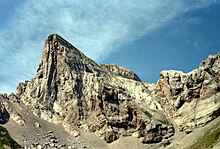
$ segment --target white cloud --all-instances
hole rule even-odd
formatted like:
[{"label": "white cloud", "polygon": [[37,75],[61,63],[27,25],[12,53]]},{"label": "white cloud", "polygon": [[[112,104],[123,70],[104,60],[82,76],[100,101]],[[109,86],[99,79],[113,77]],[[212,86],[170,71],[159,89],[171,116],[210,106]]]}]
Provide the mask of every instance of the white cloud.
[{"label": "white cloud", "polygon": [[[114,0],[110,1],[106,0],[95,0],[91,1],[87,0],[74,1],[54,0],[46,0],[30,1],[26,0],[23,5],[17,7],[15,12],[8,23],[7,28],[0,28],[0,69],[0,92],[10,92],[12,87],[17,85],[19,81],[33,77],[41,57],[41,49],[43,48],[44,40],[50,33],[58,33],[84,52],[88,56],[98,61],[104,58],[120,46],[138,39],[152,31],[157,29],[168,23],[172,19],[185,12],[203,7],[209,5],[210,3],[204,0],[197,0],[196,2],[177,0],[179,1],[168,0],[164,1],[146,0],[141,0],[137,1],[133,0]],[[3,80],[2,78],[7,78]]]}]

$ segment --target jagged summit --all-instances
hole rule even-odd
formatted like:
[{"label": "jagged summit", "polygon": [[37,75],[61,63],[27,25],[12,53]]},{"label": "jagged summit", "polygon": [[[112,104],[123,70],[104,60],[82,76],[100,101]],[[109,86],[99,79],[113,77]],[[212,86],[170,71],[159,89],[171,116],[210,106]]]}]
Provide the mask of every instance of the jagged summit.
[{"label": "jagged summit", "polygon": [[48,46],[52,46],[56,48],[57,51],[58,49],[61,53],[64,49],[65,51],[65,47],[73,50],[77,51],[77,53],[81,55],[82,54],[83,56],[83,53],[79,50],[66,40],[64,38],[57,34],[52,34],[50,35],[49,35],[45,41],[45,47],[46,45]]},{"label": "jagged summit", "polygon": [[[80,51],[75,47],[63,38],[60,36],[56,34],[52,34],[46,39],[45,44],[43,51],[41,64],[40,65],[39,70],[43,69],[41,66],[44,65],[50,65],[52,69],[53,68],[57,68],[58,69],[62,67],[68,66],[68,69],[71,71],[80,72],[84,71],[94,73],[98,75],[107,73],[101,68],[101,67],[92,60],[86,56]],[[48,68],[47,66],[44,68]]]},{"label": "jagged summit", "polygon": [[58,47],[58,43],[64,45],[70,45],[67,47],[75,47],[72,45],[66,40],[57,34],[52,34],[50,35],[49,35],[47,39],[45,41],[46,43],[50,43],[51,42],[57,45]]}]

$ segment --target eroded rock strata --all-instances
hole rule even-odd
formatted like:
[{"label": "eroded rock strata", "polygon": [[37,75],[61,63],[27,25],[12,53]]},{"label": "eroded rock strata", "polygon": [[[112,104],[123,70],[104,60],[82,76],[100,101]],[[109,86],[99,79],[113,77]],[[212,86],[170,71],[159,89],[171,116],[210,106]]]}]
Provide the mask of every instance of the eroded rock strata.
[{"label": "eroded rock strata", "polygon": [[199,68],[188,73],[184,73],[179,71],[161,71],[160,78],[156,86],[157,89],[154,92],[154,96],[159,99],[160,104],[162,105],[164,110],[170,118],[172,118],[178,126],[180,131],[190,132],[197,127],[200,127],[205,125],[212,120],[219,116],[220,112],[220,78],[219,80],[220,74],[220,54],[214,56],[210,56],[207,60],[202,62]]},{"label": "eroded rock strata", "polygon": [[[29,81],[22,83],[18,86],[16,94],[33,112],[37,116],[48,121],[58,123],[62,121],[68,124],[72,124],[81,128],[85,131],[93,132],[102,139],[111,142],[118,139],[121,136],[125,136],[136,135],[144,138],[143,142],[161,142],[169,129],[174,129],[170,123],[165,124],[159,121],[161,119],[155,119],[152,115],[158,112],[150,113],[154,110],[157,110],[159,103],[151,99],[148,89],[145,86],[135,74],[130,71],[126,74],[121,71],[125,70],[115,66],[116,70],[109,71],[106,67],[100,66],[86,56],[58,35],[52,35],[46,40],[41,63],[37,71],[36,77]],[[142,103],[142,102],[147,104],[141,106],[137,104]],[[128,81],[129,76],[133,77]],[[118,75],[113,75],[117,73],[118,71]]]}]

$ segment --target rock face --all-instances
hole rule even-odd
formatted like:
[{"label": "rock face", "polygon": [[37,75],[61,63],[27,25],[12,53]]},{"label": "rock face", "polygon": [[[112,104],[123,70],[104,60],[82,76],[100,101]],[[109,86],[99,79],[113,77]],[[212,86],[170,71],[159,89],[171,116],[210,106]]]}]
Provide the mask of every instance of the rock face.
[{"label": "rock face", "polygon": [[114,64],[108,64],[110,65],[106,64],[101,64],[102,69],[103,68],[107,71],[111,72],[113,74],[121,76],[125,78],[132,79],[138,81],[142,82],[141,81],[141,79],[136,75],[138,74],[136,74],[132,71],[128,69],[121,66],[118,66]]},{"label": "rock face", "polygon": [[26,125],[25,124],[25,121],[23,119],[17,111],[16,109],[19,107],[14,107],[17,105],[12,103],[19,103],[18,98],[13,94],[12,94],[9,96],[0,94],[0,110],[1,108],[0,121],[1,121],[0,124],[4,124],[8,122],[9,118],[10,118],[16,122],[18,124],[22,126]]},{"label": "rock face", "polygon": [[170,118],[172,118],[179,127],[179,129],[187,132],[191,132],[194,128],[206,125],[209,122],[219,116],[220,112],[220,53],[215,56],[210,56],[207,60],[202,62],[199,68],[193,71],[188,73],[184,73],[179,71],[162,71],[160,75],[160,79],[157,84],[156,89],[153,94],[158,99],[164,110]]},{"label": "rock face", "polygon": [[8,122],[10,115],[6,109],[5,108],[4,104],[6,97],[4,95],[0,94],[0,124],[4,124]]},{"label": "rock face", "polygon": [[[81,137],[78,128],[86,132],[91,132],[108,143],[110,143],[122,137],[130,136],[140,138],[142,143],[154,145],[153,148],[164,147],[172,143],[173,137],[176,132],[184,132],[189,133],[199,127],[206,125],[211,121],[219,117],[220,109],[220,53],[215,56],[211,56],[201,64],[199,68],[191,72],[187,73],[171,70],[161,72],[159,81],[155,84],[143,83],[140,79],[134,72],[123,67],[112,64],[108,65],[105,64],[99,65],[89,58],[68,42],[57,34],[52,34],[46,39],[41,61],[35,77],[31,80],[20,83],[17,88],[16,94],[12,94],[8,96],[0,94],[0,120],[1,124],[7,123],[9,118],[16,122],[21,127],[25,127],[26,123],[30,123],[27,118],[24,120],[17,110],[23,108],[19,105],[25,104],[25,108],[32,112],[37,117],[50,122],[62,124],[64,129],[70,134],[75,137]],[[40,129],[44,126],[34,120],[33,125],[34,129]],[[177,129],[173,128],[177,125]]]},{"label": "rock face", "polygon": [[[161,112],[152,111],[160,108],[159,103],[151,99],[148,89],[146,87],[140,80],[135,73],[124,68],[113,65],[104,65],[100,66],[90,59],[61,37],[57,35],[50,35],[46,41],[43,53],[42,60],[38,69],[36,77],[31,80],[20,84],[17,88],[16,94],[33,112],[37,116],[48,121],[57,123],[61,122],[65,123],[64,126],[68,125],[67,131],[71,130],[69,126],[73,125],[83,129],[85,131],[93,132],[102,139],[106,140],[106,142],[111,142],[118,139],[121,136],[129,136],[135,134],[139,137],[143,137],[143,142],[148,143],[161,142],[169,129],[170,133],[174,133],[171,123],[164,123],[158,117],[156,118],[152,115],[161,115],[163,120],[165,116]],[[140,103],[144,103],[141,105],[137,105]]]},{"label": "rock face", "polygon": [[[0,94],[0,125],[2,125],[6,124],[9,120],[10,118],[12,119],[20,125],[24,126],[25,123],[18,113],[13,109],[15,109],[11,104],[9,101],[9,99],[6,94]],[[19,146],[18,143],[12,139],[7,130],[7,129],[1,126],[0,127],[0,148],[11,148],[16,149],[20,148],[20,144]],[[11,95],[10,98],[12,97]]]}]

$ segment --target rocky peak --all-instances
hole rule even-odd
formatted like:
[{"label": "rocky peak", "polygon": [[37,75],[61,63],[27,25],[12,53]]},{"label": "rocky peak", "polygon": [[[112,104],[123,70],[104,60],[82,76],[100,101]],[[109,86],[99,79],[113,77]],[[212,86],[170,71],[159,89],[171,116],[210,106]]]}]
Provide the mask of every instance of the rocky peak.
[{"label": "rocky peak", "polygon": [[[46,39],[45,44],[43,51],[42,61],[41,62],[37,72],[38,72],[41,77],[42,77],[41,71],[44,69],[51,71],[55,69],[59,70],[63,68],[65,66],[66,68],[67,66],[69,71],[79,72],[83,72],[83,71],[96,74],[98,75],[103,74],[101,75],[105,74],[105,71],[97,64],[92,60],[86,56],[76,48],[64,39],[58,35],[56,34],[52,34]],[[45,74],[45,75],[49,74],[49,72]]]},{"label": "rocky peak", "polygon": [[[43,52],[42,60],[38,69],[36,77],[31,80],[20,84],[17,89],[17,95],[33,112],[37,116],[48,121],[58,123],[63,123],[68,132],[72,130],[71,124],[81,128],[85,131],[93,132],[99,137],[109,142],[111,142],[117,139],[121,136],[131,135],[135,134],[140,137],[144,138],[144,142],[161,142],[169,127],[170,130],[173,134],[173,128],[170,123],[165,124],[159,121],[156,117],[152,116],[154,112],[158,115],[153,109],[158,109],[159,106],[157,102],[152,100],[145,85],[143,84],[135,73],[127,69],[113,65],[104,65],[100,66],[90,59],[61,37],[55,34],[53,34],[47,38]],[[156,137],[145,138],[148,133]],[[146,106],[139,106],[140,102],[144,102]],[[159,114],[163,119],[166,117],[162,114]],[[155,123],[152,124],[148,123],[151,121]]]},{"label": "rocky peak", "polygon": [[38,69],[36,77],[30,81],[26,81],[25,83],[20,83],[17,89],[17,95],[23,99],[26,104],[32,104],[34,111],[36,115],[41,116],[44,112],[43,117],[46,119],[50,119],[54,112],[52,107],[56,106],[55,102],[62,102],[71,100],[75,98],[74,103],[81,104],[82,92],[83,82],[83,77],[90,76],[96,78],[100,78],[108,75],[108,73],[92,60],[86,56],[63,38],[56,34],[52,34],[46,39],[44,49],[43,47],[42,59]]}]

